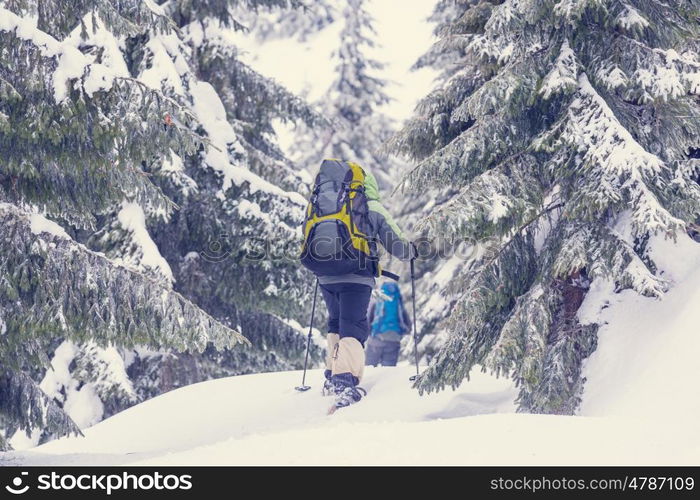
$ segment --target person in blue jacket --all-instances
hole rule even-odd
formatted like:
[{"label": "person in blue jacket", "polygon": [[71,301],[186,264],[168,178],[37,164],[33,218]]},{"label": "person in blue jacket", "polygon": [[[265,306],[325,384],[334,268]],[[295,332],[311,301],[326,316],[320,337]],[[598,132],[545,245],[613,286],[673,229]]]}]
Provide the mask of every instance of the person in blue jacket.
[{"label": "person in blue jacket", "polygon": [[371,326],[371,335],[366,344],[366,365],[396,366],[398,360],[402,336],[410,331],[412,325],[409,315],[405,307],[399,286],[394,282],[384,282],[381,287],[381,297],[370,304],[368,315],[369,322]]}]

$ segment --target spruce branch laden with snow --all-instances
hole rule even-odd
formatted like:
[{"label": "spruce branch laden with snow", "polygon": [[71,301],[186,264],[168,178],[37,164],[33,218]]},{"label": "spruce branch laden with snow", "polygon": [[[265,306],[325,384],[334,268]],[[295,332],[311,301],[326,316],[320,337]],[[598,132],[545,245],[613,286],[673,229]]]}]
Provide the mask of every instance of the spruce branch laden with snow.
[{"label": "spruce branch laden with snow", "polygon": [[303,42],[307,41],[320,31],[334,23],[340,15],[336,4],[328,0],[316,0],[312,1],[304,1],[297,5],[292,5],[283,9],[274,9],[269,12],[252,12],[248,11],[236,12],[237,17],[242,17],[243,24],[251,30],[257,40],[261,41],[293,39]]},{"label": "spruce branch laden with snow", "polygon": [[[212,146],[191,129],[196,116],[182,102],[132,77],[120,50],[126,45],[122,36],[137,37],[147,30],[167,37],[175,27],[159,7],[149,2],[59,2],[4,2],[0,3],[0,187],[3,219],[0,314],[2,329],[0,353],[8,395],[28,383],[24,372],[48,366],[48,354],[57,339],[66,338],[85,343],[83,362],[77,364],[77,374],[95,370],[98,383],[104,363],[95,362],[102,354],[86,347],[94,340],[100,349],[138,345],[162,346],[178,350],[228,347],[245,341],[231,326],[224,325],[161,282],[156,281],[93,252],[78,243],[98,225],[105,213],[127,200],[166,217],[176,205],[152,180],[145,169],[167,151],[182,155],[195,154],[199,145]],[[73,429],[67,416],[46,418],[46,398],[32,396],[22,400],[2,398],[3,427],[31,431],[36,428],[58,433]],[[35,212],[39,211],[64,225],[67,231]],[[99,43],[85,43],[91,37]]]},{"label": "spruce branch laden with snow", "polygon": [[[425,211],[418,225],[429,237],[464,243],[478,250],[457,265],[450,262],[434,288],[443,291],[443,300],[433,313],[435,329],[446,327],[449,333],[433,340],[437,351],[416,385],[423,392],[461,384],[475,364],[514,378],[520,389],[519,404],[523,411],[574,413],[582,390],[581,362],[596,348],[596,324],[581,324],[576,314],[592,280],[612,282],[617,291],[628,287],[646,296],[660,297],[671,284],[658,275],[650,250],[659,238],[675,238],[689,230],[700,216],[697,149],[700,144],[700,72],[698,2],[681,0],[663,4],[653,0],[439,2],[435,14],[441,39],[418,63],[443,69],[440,86],[420,103],[416,115],[392,140],[392,148],[417,161],[406,180],[413,189],[431,187],[442,192],[443,201]],[[439,269],[426,277],[437,280]]]},{"label": "spruce branch laden with snow", "polygon": [[[158,154],[141,163],[139,174],[165,198],[168,206],[161,206],[131,191],[112,199],[97,219],[98,231],[80,236],[90,248],[104,252],[112,261],[133,267],[168,287],[172,287],[228,327],[242,332],[251,342],[251,348],[219,351],[213,341],[200,353],[193,349],[180,353],[170,348],[151,349],[143,345],[117,350],[123,362],[106,363],[102,360],[113,357],[109,347],[78,344],[75,367],[70,372],[72,379],[64,384],[69,395],[77,382],[93,388],[97,422],[133,404],[174,388],[216,377],[299,367],[305,346],[299,329],[289,327],[281,318],[300,315],[307,303],[306,277],[292,258],[297,248],[297,229],[303,215],[302,181],[276,145],[271,120],[300,120],[313,124],[321,118],[299,98],[242,63],[231,40],[240,27],[231,16],[233,2],[184,3],[171,1],[159,12],[170,20],[173,29],[164,31],[153,25],[125,38],[116,35],[99,16],[88,16],[66,38],[94,63],[125,74],[125,78],[175,104],[186,112],[188,121],[167,112],[159,126],[176,127],[198,139],[204,146],[195,150],[164,143]],[[123,370],[128,384],[105,375],[116,369]],[[312,349],[312,360],[319,356],[318,348]],[[254,8],[251,1],[239,8]]]}]

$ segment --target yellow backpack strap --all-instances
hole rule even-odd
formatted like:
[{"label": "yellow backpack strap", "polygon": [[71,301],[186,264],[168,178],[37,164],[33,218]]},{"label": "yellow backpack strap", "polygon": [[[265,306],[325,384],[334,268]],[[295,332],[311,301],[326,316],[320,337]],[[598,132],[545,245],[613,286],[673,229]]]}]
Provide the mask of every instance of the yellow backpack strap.
[{"label": "yellow backpack strap", "polygon": [[[347,162],[347,164],[350,168],[353,174],[352,180],[349,187],[353,188],[360,187],[357,185],[364,186],[365,182],[365,173],[361,166],[353,162]],[[356,191],[350,191],[350,198],[354,198],[356,195]]]}]

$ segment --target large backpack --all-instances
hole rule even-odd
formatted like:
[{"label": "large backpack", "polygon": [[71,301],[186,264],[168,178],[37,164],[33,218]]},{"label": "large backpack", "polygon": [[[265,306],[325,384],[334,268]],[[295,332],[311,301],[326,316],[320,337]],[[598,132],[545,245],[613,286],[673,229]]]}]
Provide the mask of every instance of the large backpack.
[{"label": "large backpack", "polygon": [[375,336],[390,331],[403,335],[408,330],[403,320],[403,306],[399,288],[397,284],[389,282],[382,285],[381,289],[383,294],[389,298],[379,300],[375,303],[374,318],[371,327],[371,334]]},{"label": "large backpack", "polygon": [[303,241],[301,255],[301,263],[318,276],[331,276],[353,273],[376,276],[381,274],[378,263],[376,244],[371,234],[368,205],[365,190],[365,172],[359,165],[346,161],[334,159],[327,159],[322,162],[319,172],[316,177],[303,224]]}]

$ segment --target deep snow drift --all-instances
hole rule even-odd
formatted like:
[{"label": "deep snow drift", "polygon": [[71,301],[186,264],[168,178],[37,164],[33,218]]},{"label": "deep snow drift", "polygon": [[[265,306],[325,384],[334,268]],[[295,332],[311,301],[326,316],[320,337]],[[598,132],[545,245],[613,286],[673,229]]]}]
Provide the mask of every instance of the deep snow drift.
[{"label": "deep snow drift", "polygon": [[368,368],[362,385],[370,391],[365,401],[326,417],[331,400],[320,395],[321,370],[310,371],[307,381],[314,387],[304,394],[293,390],[301,381],[300,371],[241,376],[200,383],[167,393],[130,409],[85,430],[85,437],[64,438],[28,451],[0,454],[0,464],[483,464],[543,464],[700,464],[700,400],[698,396],[700,340],[700,245],[683,236],[676,244],[658,239],[652,246],[661,276],[674,285],[661,300],[641,297],[630,291],[614,294],[608,284],[595,281],[579,313],[582,321],[601,321],[598,350],[585,363],[584,372],[588,379],[579,416],[528,415],[515,413],[516,390],[511,383],[476,371],[456,392],[451,390],[420,397],[407,380],[414,370],[406,365],[396,368]]},{"label": "deep snow drift", "polygon": [[506,381],[477,373],[456,392],[448,391],[420,398],[409,386],[410,366],[396,368],[369,368],[364,385],[370,392],[366,400],[329,416],[324,415],[331,401],[319,395],[320,370],[309,373],[314,386],[308,393],[296,393],[292,387],[299,382],[299,371],[234,377],[189,386],[152,399],[85,430],[86,438],[65,438],[28,451],[3,454],[0,459],[5,465],[132,464],[183,465],[222,464],[633,464],[697,464],[700,441],[694,419],[676,421],[628,418],[567,417],[513,413],[516,390]]},{"label": "deep snow drift", "polygon": [[[584,364],[584,375],[589,379],[585,386],[581,414],[595,416],[640,416],[667,418],[673,416],[698,420],[700,412],[700,245],[683,234],[676,243],[657,236],[650,246],[652,256],[659,266],[658,275],[671,283],[671,288],[661,300],[642,297],[630,290],[615,294],[611,293],[611,284],[598,283],[587,296],[578,315],[602,324],[598,334],[598,348]],[[700,451],[694,463],[700,464]]]}]

